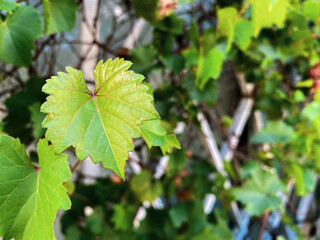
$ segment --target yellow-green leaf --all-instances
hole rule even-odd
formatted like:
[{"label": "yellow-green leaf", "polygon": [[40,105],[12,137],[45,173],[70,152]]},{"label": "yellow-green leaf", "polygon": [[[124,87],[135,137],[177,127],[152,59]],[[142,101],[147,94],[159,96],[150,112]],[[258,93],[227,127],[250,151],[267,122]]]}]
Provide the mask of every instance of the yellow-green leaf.
[{"label": "yellow-green leaf", "polygon": [[96,163],[101,162],[104,167],[111,169],[123,179],[125,163],[128,158],[128,152],[134,149],[132,138],[137,138],[141,136],[141,131],[139,127],[143,121],[158,119],[159,116],[153,105],[153,97],[148,93],[149,87],[141,82],[145,78],[141,75],[128,70],[132,63],[118,58],[113,61],[110,59],[104,63],[101,60],[94,71],[95,85],[95,91],[91,93],[86,84],[82,72],[67,66],[67,73],[59,72],[57,76],[48,79],[46,84],[43,88],[44,93],[51,94],[41,108],[42,111],[48,114],[42,125],[47,129],[46,138],[53,143],[55,152],[60,153],[70,146],[76,147],[76,155],[80,161],[90,155],[93,162]]}]

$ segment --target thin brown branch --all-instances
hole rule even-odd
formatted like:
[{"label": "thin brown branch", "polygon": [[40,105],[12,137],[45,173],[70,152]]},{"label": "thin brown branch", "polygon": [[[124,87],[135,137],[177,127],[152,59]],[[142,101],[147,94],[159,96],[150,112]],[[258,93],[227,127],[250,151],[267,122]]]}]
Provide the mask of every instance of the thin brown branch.
[{"label": "thin brown branch", "polygon": [[72,166],[71,173],[73,173],[80,164],[81,162],[79,159],[73,167]]},{"label": "thin brown branch", "polygon": [[263,236],[263,234],[266,228],[269,216],[269,211],[267,210],[264,214],[262,225],[259,233],[258,240],[261,240]]}]

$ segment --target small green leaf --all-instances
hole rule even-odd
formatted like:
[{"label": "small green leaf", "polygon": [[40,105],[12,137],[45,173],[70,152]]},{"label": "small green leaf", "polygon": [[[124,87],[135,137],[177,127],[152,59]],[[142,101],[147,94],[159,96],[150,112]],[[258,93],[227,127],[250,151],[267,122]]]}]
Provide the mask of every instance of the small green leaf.
[{"label": "small green leaf", "polygon": [[54,239],[53,224],[58,210],[62,209],[66,210],[70,208],[71,204],[70,200],[62,183],[68,181],[71,177],[71,172],[67,160],[67,156],[63,154],[59,155],[55,155],[52,148],[46,140],[40,140],[37,147],[39,158],[39,167],[33,165],[26,155],[25,148],[18,140],[4,135],[0,135],[0,235],[5,239],[15,238],[17,240],[42,239]]},{"label": "small green leaf", "polygon": [[294,178],[295,182],[295,193],[299,196],[304,196],[314,189],[315,185],[315,181],[311,170],[305,169],[301,166],[296,163],[292,162],[289,167],[290,171],[289,174],[292,174]]},{"label": "small green leaf", "polygon": [[310,0],[306,0],[308,1],[303,2],[303,14],[314,22],[318,22],[317,21],[320,16],[320,2],[318,1]]},{"label": "small green leaf", "polygon": [[180,203],[182,204],[179,204],[170,209],[169,212],[170,219],[171,219],[175,227],[178,228],[185,222],[188,220],[188,209],[186,205],[187,204]]},{"label": "small green leaf", "polygon": [[68,194],[71,195],[75,192],[76,187],[74,183],[70,180],[66,182],[62,185],[65,187],[65,188]]},{"label": "small green leaf", "polygon": [[193,21],[187,33],[188,37],[188,39],[190,42],[190,46],[191,48],[195,48],[198,49],[199,47],[199,31],[198,26],[196,22],[197,21]]},{"label": "small green leaf", "polygon": [[207,54],[204,54],[201,50],[200,52],[200,56],[197,70],[196,75],[196,83],[197,87],[201,90],[203,89],[205,85],[209,80],[211,78],[215,79],[219,77],[221,71],[224,58],[224,53],[216,48],[212,48]]},{"label": "small green leaf", "polygon": [[120,204],[116,204],[113,209],[114,209],[114,212],[112,217],[111,220],[115,225],[115,229],[118,230],[123,231],[127,231],[131,229],[133,224],[133,222],[136,212],[136,208],[132,205]]},{"label": "small green leaf", "polygon": [[155,119],[157,120],[145,121],[140,125],[141,132],[142,130],[142,135],[146,142],[149,148],[150,148],[153,146],[161,146],[165,144],[166,142],[166,130],[161,126],[161,122],[160,119]]},{"label": "small green leaf", "polygon": [[301,115],[305,117],[312,122],[318,119],[320,114],[320,104],[317,102],[312,102],[308,104],[307,105],[303,110]]},{"label": "small green leaf", "polygon": [[195,83],[193,74],[189,72],[185,79],[184,78],[183,86],[187,88],[189,96],[194,100],[197,102],[204,102],[208,104],[208,105],[212,105],[216,102],[218,95],[218,86],[217,81],[212,79],[207,82],[204,87],[203,90],[201,90],[195,86]]},{"label": "small green leaf", "polygon": [[168,55],[160,55],[159,57],[160,61],[164,64],[167,69],[171,70],[175,73],[178,74],[183,70],[184,66],[184,57],[180,55],[176,54],[172,54]]},{"label": "small green leaf", "polygon": [[135,15],[139,17],[142,17],[151,23],[155,23],[159,18],[158,0],[133,0],[132,3],[133,6],[135,10]]},{"label": "small green leaf", "polygon": [[158,197],[162,194],[162,188],[161,183],[157,181],[153,183],[152,180],[152,176],[150,172],[146,170],[142,170],[139,174],[134,176],[131,181],[130,184],[132,190],[135,194],[138,199],[142,202],[146,201],[151,202],[152,202]]},{"label": "small green leaf", "polygon": [[245,204],[248,212],[253,215],[259,215],[263,213],[267,210],[275,210],[281,205],[282,199],[276,195],[280,191],[285,189],[283,185],[276,174],[271,173],[258,168],[254,169],[256,170],[251,171],[251,177],[243,186],[234,188],[231,190],[236,199],[240,201]]},{"label": "small green leaf", "polygon": [[228,52],[230,49],[234,38],[235,28],[235,23],[237,19],[237,11],[235,8],[231,7],[229,7],[225,8],[219,9],[217,13],[218,17],[218,33],[219,33],[223,36],[227,36],[228,39],[227,44],[226,51]]},{"label": "small green leaf", "polygon": [[[4,131],[8,133],[10,136],[17,137],[24,143],[29,141],[33,130],[33,133],[40,131],[41,123],[38,126],[41,116],[40,109],[32,109],[32,105],[45,101],[46,95],[40,91],[45,83],[44,79],[38,78],[33,77],[27,81],[23,90],[12,95],[5,101],[5,105],[8,111],[8,115],[4,119],[5,124],[4,127]],[[36,120],[37,118],[37,122],[33,122]],[[36,117],[36,115],[40,115]],[[34,113],[31,112],[34,111]]]},{"label": "small green leaf", "polygon": [[182,33],[183,29],[183,22],[181,19],[174,15],[169,15],[167,16],[157,23],[157,25],[155,26],[158,31],[160,30],[160,31],[168,33],[175,35],[178,35]]},{"label": "small green leaf", "polygon": [[262,130],[252,137],[250,141],[253,143],[257,144],[262,143],[282,143],[284,144],[290,142],[293,136],[294,130],[292,127],[281,121],[269,121],[266,126],[266,127],[262,129]]},{"label": "small green leaf", "polygon": [[181,149],[181,147],[179,141],[177,139],[175,134],[170,134],[165,137],[166,141],[166,143],[164,145],[160,146],[161,150],[163,154],[164,155],[168,153],[171,153],[173,149],[174,148]]},{"label": "small green leaf", "polygon": [[286,18],[287,12],[287,8],[289,7],[289,3],[288,0],[253,0],[251,1],[252,7],[252,11],[253,31],[254,37],[257,37],[262,29],[266,27],[271,27],[275,25],[280,28],[282,27]]},{"label": "small green leaf", "polygon": [[132,70],[138,73],[142,74],[146,76],[150,73],[153,68],[155,64],[155,60],[157,56],[157,52],[155,48],[151,45],[144,45],[146,46],[141,46],[133,48],[128,59],[129,60],[133,63]]},{"label": "small green leaf", "polygon": [[55,33],[60,33],[64,31],[68,31],[72,30],[75,25],[77,7],[76,0],[44,0],[43,2],[43,6],[45,25],[45,31],[46,35],[49,35]]},{"label": "small green leaf", "polygon": [[253,35],[253,28],[252,23],[246,20],[242,19],[238,19],[235,26],[235,34],[234,41],[239,47],[242,51],[245,51],[248,47],[250,45],[251,39]]},{"label": "small green leaf", "polygon": [[11,14],[14,9],[19,5],[15,0],[0,0],[0,10],[3,10]]},{"label": "small green leaf", "polygon": [[185,62],[185,66],[189,68],[197,65],[199,60],[199,54],[198,50],[194,48],[189,48],[191,49],[186,49],[182,51],[182,55],[183,55]]},{"label": "small green leaf", "polygon": [[0,59],[9,64],[11,63],[15,65],[23,66],[27,67],[32,59],[32,51],[34,47],[33,44],[34,40],[42,36],[41,28],[42,26],[41,21],[41,17],[38,11],[34,8],[30,6],[20,6],[14,11],[12,15],[7,15],[5,20],[0,19]]},{"label": "small green leaf", "polygon": [[46,116],[47,115],[41,112],[40,111],[41,102],[37,102],[35,103],[29,107],[29,111],[31,112],[31,120],[33,124],[33,134],[36,139],[43,137],[45,133],[45,129],[43,128],[42,127],[42,123]]},{"label": "small green leaf", "polygon": [[186,167],[187,159],[186,150],[185,149],[181,149],[183,150],[172,152],[174,153],[170,154],[169,159],[167,170],[168,177],[169,176],[174,176],[172,175],[177,174]]},{"label": "small green leaf", "polygon": [[43,127],[48,128],[46,138],[53,143],[54,149],[57,153],[62,153],[67,147],[74,146],[76,149],[76,153],[79,160],[84,160],[89,154],[94,163],[101,162],[105,168],[110,168],[122,178],[124,179],[124,170],[125,162],[128,158],[128,152],[134,149],[132,138],[137,138],[141,136],[141,131],[139,127],[143,121],[158,119],[159,116],[153,105],[153,97],[148,93],[149,87],[145,84],[141,83],[145,77],[128,70],[132,63],[118,58],[112,61],[110,59],[104,63],[101,60],[94,71],[95,85],[95,91],[91,93],[85,82],[82,72],[69,67],[67,69],[68,73],[58,73],[59,76],[48,79],[46,84],[43,88],[44,92],[52,95],[47,98],[47,102],[42,105],[41,110],[48,114],[43,123]]},{"label": "small green leaf", "polygon": [[104,221],[105,216],[104,215],[104,211],[102,207],[100,206],[99,206],[95,208],[93,212],[86,220],[86,226],[90,231],[91,232],[96,235],[104,235],[107,233],[106,228],[104,223],[105,219]]}]

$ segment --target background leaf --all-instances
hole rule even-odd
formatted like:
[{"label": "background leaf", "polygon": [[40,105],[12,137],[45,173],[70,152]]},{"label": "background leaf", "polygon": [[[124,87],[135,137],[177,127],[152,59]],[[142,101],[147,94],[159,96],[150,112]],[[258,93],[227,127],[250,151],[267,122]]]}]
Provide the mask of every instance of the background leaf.
[{"label": "background leaf", "polygon": [[19,6],[11,15],[7,15],[5,20],[0,19],[0,59],[7,63],[11,63],[15,65],[28,66],[32,58],[33,43],[35,39],[42,36],[41,28],[42,30],[41,17],[38,11],[34,8],[30,6]]},{"label": "background leaf", "polygon": [[72,30],[75,24],[77,7],[76,0],[44,0],[43,2],[43,6],[45,25],[45,31],[46,35],[49,35],[55,33],[60,33],[64,31],[68,31]]},{"label": "background leaf", "polygon": [[284,190],[284,186],[280,181],[276,174],[271,173],[258,168],[255,168],[251,173],[251,178],[242,186],[233,188],[232,192],[236,198],[238,200],[245,204],[247,211],[253,215],[259,215],[263,213],[267,210],[274,210],[280,206],[282,201],[280,196],[278,198],[277,194],[280,190]]},{"label": "background leaf", "polygon": [[19,4],[17,4],[15,0],[0,0],[0,10],[3,10],[11,14],[12,12]]}]

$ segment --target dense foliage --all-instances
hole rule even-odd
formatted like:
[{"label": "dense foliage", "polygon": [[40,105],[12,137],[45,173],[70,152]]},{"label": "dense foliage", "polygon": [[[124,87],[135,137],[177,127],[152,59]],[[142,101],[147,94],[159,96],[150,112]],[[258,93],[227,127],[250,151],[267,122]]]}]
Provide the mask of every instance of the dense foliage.
[{"label": "dense foliage", "polygon": [[[5,105],[0,110],[4,114],[0,124],[0,235],[5,239],[52,239],[54,235],[52,225],[59,209],[69,210],[60,218],[65,239],[193,239],[270,239],[274,238],[301,239],[306,235],[314,235],[319,214],[319,197],[318,176],[320,169],[320,61],[319,57],[320,15],[320,0],[292,0],[194,1],[134,0],[121,2],[118,6],[130,16],[144,18],[152,27],[152,40],[147,44],[128,49],[110,49],[113,32],[103,40],[98,37],[98,21],[103,14],[99,9],[105,1],[98,1],[98,9],[89,32],[94,36],[92,42],[86,43],[72,39],[66,32],[76,29],[77,14],[82,16],[81,20],[89,26],[85,14],[85,1],[65,0],[24,1],[0,0],[0,54],[2,74],[0,96]],[[54,53],[58,46],[80,44],[99,47],[99,59],[93,74],[95,80],[85,79],[82,72],[71,67],[57,69],[57,57]],[[242,98],[254,103],[254,110],[242,136],[236,134],[234,128],[237,118],[232,118],[236,104]],[[88,155],[94,163],[101,162],[104,167],[113,170],[89,185],[84,183],[85,176],[77,168]],[[208,148],[208,136],[204,125],[208,122],[213,129],[219,146],[228,148],[231,155],[219,168],[217,157]],[[313,197],[316,207],[300,222],[297,207],[306,195]],[[141,159],[137,162],[131,157],[125,169],[128,152],[133,151],[135,145],[135,154]],[[81,68],[89,49],[79,60],[75,68]],[[210,196],[216,202],[212,211],[207,202]],[[263,122],[264,127],[257,132],[252,125]],[[234,214],[237,208],[241,208],[242,222]],[[300,227],[309,222],[310,231],[301,231]],[[166,170],[159,174],[160,166],[167,161]],[[237,82],[237,87],[230,92],[231,82]],[[145,143],[132,140],[143,136]],[[71,163],[71,158],[75,155],[79,162]],[[95,90],[90,92],[89,84],[94,84]],[[139,165],[138,170],[133,169],[134,163]],[[49,60],[43,65],[46,53]],[[71,156],[68,163],[65,151]],[[105,59],[111,55],[115,60]]]}]

